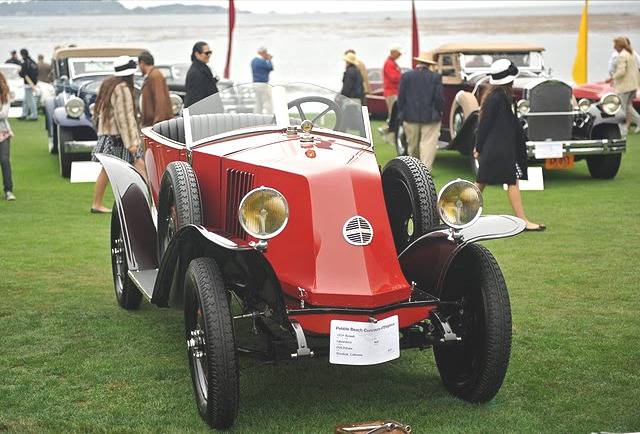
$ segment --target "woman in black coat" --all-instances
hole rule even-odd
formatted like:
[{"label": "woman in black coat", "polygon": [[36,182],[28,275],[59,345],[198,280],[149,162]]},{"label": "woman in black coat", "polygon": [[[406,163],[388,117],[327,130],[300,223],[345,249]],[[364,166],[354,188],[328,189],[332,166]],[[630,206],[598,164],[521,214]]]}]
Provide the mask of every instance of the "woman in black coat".
[{"label": "woman in black coat", "polygon": [[212,52],[206,42],[200,41],[194,45],[191,57],[192,63],[187,73],[185,84],[185,91],[184,106],[188,107],[197,102],[213,94],[219,93],[216,85],[217,81],[207,64],[211,57]]},{"label": "woman in black coat", "polygon": [[515,215],[526,222],[526,231],[541,231],[545,229],[545,225],[530,222],[525,215],[517,179],[527,179],[527,161],[525,136],[515,111],[512,83],[518,73],[517,67],[507,59],[500,59],[492,64],[490,82],[492,86],[483,97],[479,117],[476,146],[473,152],[479,163],[479,167],[476,184],[483,191],[487,184],[508,184],[507,194]]},{"label": "woman in black coat", "polygon": [[341,92],[342,95],[348,98],[360,100],[362,102],[364,97],[363,78],[357,66],[357,60],[354,53],[348,52],[350,53],[345,54],[344,59],[346,62],[346,68],[343,77],[343,84]]}]

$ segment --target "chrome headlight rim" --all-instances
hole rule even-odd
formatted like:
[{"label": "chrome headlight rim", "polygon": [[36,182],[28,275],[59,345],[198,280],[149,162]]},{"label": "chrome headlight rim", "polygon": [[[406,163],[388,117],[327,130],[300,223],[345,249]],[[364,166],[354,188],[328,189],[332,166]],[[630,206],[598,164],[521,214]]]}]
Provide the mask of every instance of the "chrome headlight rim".
[{"label": "chrome headlight rim", "polygon": [[170,93],[169,96],[170,101],[172,110],[174,116],[178,116],[181,112],[184,104],[182,98],[178,95],[174,93]]},{"label": "chrome headlight rim", "polygon": [[[246,233],[255,238],[261,240],[268,240],[273,238],[280,234],[287,226],[289,217],[289,208],[288,203],[284,195],[279,191],[272,187],[260,186],[248,192],[242,199],[238,207],[238,219],[242,228]],[[284,204],[285,212],[285,217],[279,228],[277,230],[266,235],[257,234],[245,225],[242,219],[242,209],[248,199],[254,194],[260,192],[269,192],[280,198]]]},{"label": "chrome headlight rim", "polygon": [[520,113],[520,115],[527,115],[530,111],[530,101],[526,99],[520,99],[517,103],[516,105],[518,113]]},{"label": "chrome headlight rim", "polygon": [[582,98],[578,101],[577,106],[578,110],[583,113],[587,113],[591,107],[592,104],[590,100],[586,98]]},{"label": "chrome headlight rim", "polygon": [[[472,225],[481,217],[483,209],[483,198],[482,193],[478,187],[473,183],[467,180],[457,178],[457,179],[450,181],[442,187],[438,193],[437,200],[437,207],[438,213],[443,223],[453,229],[458,230],[463,229]],[[462,224],[454,224],[448,221],[441,206],[441,199],[449,187],[458,183],[465,183],[476,191],[479,200],[478,209],[475,216],[469,222]]]},{"label": "chrome headlight rim", "polygon": [[[621,107],[621,102],[620,98],[616,93],[608,92],[602,96],[599,102],[599,105],[602,111],[606,114],[612,116],[616,114],[620,111]],[[617,106],[614,110],[609,110],[606,108],[610,102],[606,101],[612,99],[615,101]]]},{"label": "chrome headlight rim", "polygon": [[[68,116],[72,118],[77,119],[81,117],[84,112],[85,102],[80,98],[75,96],[71,96],[64,104],[65,110]],[[77,111],[73,111],[72,106],[76,104]]]}]

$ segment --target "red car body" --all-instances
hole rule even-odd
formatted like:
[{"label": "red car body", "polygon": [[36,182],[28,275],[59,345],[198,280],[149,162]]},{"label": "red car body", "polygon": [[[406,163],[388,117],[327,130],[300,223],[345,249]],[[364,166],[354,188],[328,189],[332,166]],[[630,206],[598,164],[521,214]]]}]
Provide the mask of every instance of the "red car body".
[{"label": "red car body", "polygon": [[[242,346],[234,337],[234,321],[252,320],[255,332],[266,336],[269,358],[276,358],[279,346],[286,346],[286,357],[298,358],[328,349],[333,358],[343,343],[334,343],[335,321],[348,321],[357,327],[384,321],[399,330],[391,340],[399,353],[379,361],[332,361],[344,364],[375,364],[399,357],[400,348],[442,346],[440,367],[445,384],[456,396],[476,402],[489,400],[497,393],[506,371],[511,337],[510,309],[503,276],[489,253],[480,246],[468,247],[475,241],[516,235],[524,229],[524,221],[510,216],[481,216],[481,196],[475,196],[475,217],[458,227],[445,228],[435,221],[437,197],[428,173],[418,160],[402,156],[388,164],[382,174],[374,153],[368,120],[359,103],[303,86],[277,87],[254,83],[255,92],[237,92],[232,88],[219,100],[218,94],[184,109],[183,116],[143,129],[150,198],[146,196],[147,184],[132,166],[112,156],[98,155],[110,179],[116,201],[112,218],[111,249],[115,294],[121,307],[136,310],[143,295],[159,307],[182,307],[185,311],[186,342],[200,415],[213,427],[229,427],[237,410],[238,381],[237,352],[265,353]],[[268,189],[286,214],[272,234],[261,236],[244,225],[249,198]],[[467,345],[464,360],[473,360],[492,350],[507,359],[496,368],[472,362],[464,370],[486,369],[491,381],[481,383],[452,379],[447,367],[463,353],[446,353],[451,345]],[[267,89],[273,98],[273,114],[250,114]],[[470,269],[464,276],[479,276],[461,289],[451,288],[461,266]],[[468,332],[468,323],[488,315],[497,315],[494,329],[474,322],[475,333]],[[263,230],[274,209],[262,202],[257,218]],[[215,395],[229,404],[223,414],[208,406],[208,396]],[[482,294],[484,302],[459,299],[470,287]],[[499,310],[488,312],[484,308],[494,294],[501,294]],[[496,332],[495,348],[486,347],[485,333]],[[475,266],[477,254],[490,268],[486,275]],[[291,96],[297,88],[312,93],[298,99]],[[451,204],[462,216],[462,200],[452,200]],[[308,111],[308,103],[328,106],[318,111]],[[235,110],[219,112],[216,105],[226,103]],[[249,95],[250,107],[232,95]],[[240,311],[231,309],[232,298],[238,302]],[[318,341],[311,350],[306,337]],[[357,359],[361,354],[351,351],[347,356]],[[408,203],[407,214],[397,214]],[[377,340],[369,340],[367,345],[375,348]],[[285,99],[282,104],[274,104],[278,96]],[[410,218],[415,226],[407,233]],[[457,318],[451,327],[448,318]]]},{"label": "red car body", "polygon": [[[601,80],[600,82],[590,83],[574,86],[573,90],[573,94],[577,100],[585,98],[595,102],[599,101],[602,97],[608,93],[615,93],[615,91],[611,85],[611,84]],[[636,110],[640,110],[640,96],[638,92],[633,100],[633,105]]]}]

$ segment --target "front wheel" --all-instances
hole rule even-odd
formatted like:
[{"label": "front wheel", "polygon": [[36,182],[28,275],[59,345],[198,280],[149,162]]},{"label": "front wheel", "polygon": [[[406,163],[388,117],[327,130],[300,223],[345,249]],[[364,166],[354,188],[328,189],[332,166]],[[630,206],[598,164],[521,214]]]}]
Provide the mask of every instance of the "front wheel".
[{"label": "front wheel", "polygon": [[448,272],[440,299],[449,302],[440,309],[440,314],[447,319],[454,333],[461,338],[461,343],[433,347],[435,360],[445,388],[454,395],[468,402],[485,402],[491,400],[499,391],[507,371],[510,356],[512,329],[510,304],[507,288],[498,264],[490,252],[482,245],[470,244],[459,253]]},{"label": "front wheel", "polygon": [[[611,154],[607,155],[595,155],[587,157],[587,164],[591,177],[598,179],[611,179],[615,177],[620,167],[622,154]],[[592,138],[597,139],[604,139],[613,140],[620,139],[620,128],[616,125],[606,125],[595,128]]]},{"label": "front wheel", "polygon": [[239,399],[239,369],[232,318],[223,278],[215,260],[211,258],[196,258],[189,265],[184,282],[185,300],[185,328],[187,344],[187,352],[196,401],[200,415],[210,426],[219,429],[228,428],[233,424],[238,411]]},{"label": "front wheel", "polygon": [[60,173],[62,177],[69,178],[71,174],[72,156],[66,152],[64,144],[69,141],[73,140],[73,136],[72,132],[67,128],[63,128],[58,125],[56,128],[57,143],[60,169]]},{"label": "front wheel", "polygon": [[115,206],[112,213],[111,230],[111,251],[112,269],[116,299],[120,307],[127,310],[135,310],[139,308],[142,298],[142,294],[128,276],[128,268],[123,235],[119,215]]}]

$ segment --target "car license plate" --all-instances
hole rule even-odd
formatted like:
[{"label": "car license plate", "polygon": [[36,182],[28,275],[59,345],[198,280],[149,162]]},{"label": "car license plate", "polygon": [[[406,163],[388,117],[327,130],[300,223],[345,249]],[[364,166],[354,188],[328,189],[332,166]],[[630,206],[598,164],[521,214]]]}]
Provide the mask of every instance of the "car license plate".
[{"label": "car license plate", "polygon": [[571,169],[574,165],[574,157],[572,154],[568,154],[561,158],[553,158],[545,160],[545,169],[552,170]]},{"label": "car license plate", "polygon": [[331,320],[330,339],[330,363],[334,364],[355,365],[370,365],[383,363],[400,357],[399,342],[399,326],[398,315],[381,320],[376,323],[336,320]]}]

